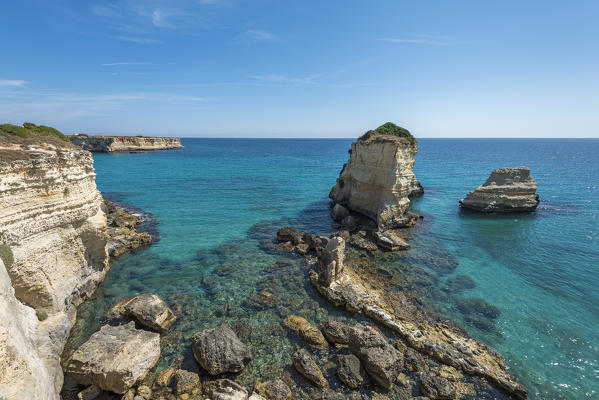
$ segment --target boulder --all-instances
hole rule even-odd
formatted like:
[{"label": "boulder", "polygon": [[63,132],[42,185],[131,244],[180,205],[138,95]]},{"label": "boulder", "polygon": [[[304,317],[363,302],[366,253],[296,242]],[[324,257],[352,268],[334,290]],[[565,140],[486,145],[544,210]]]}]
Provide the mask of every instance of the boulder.
[{"label": "boulder", "polygon": [[291,227],[285,227],[277,230],[277,240],[280,242],[291,242],[295,245],[300,244],[303,240],[303,233]]},{"label": "boulder", "polygon": [[431,399],[447,400],[456,399],[456,391],[454,387],[450,384],[448,380],[438,376],[425,374],[421,374],[419,382],[419,389],[423,394]]},{"label": "boulder", "polygon": [[200,365],[213,376],[228,372],[239,372],[252,360],[253,356],[248,346],[241,342],[233,330],[226,323],[218,327],[207,329],[196,333],[192,338],[192,348],[195,358]]},{"label": "boulder", "polygon": [[492,172],[486,182],[471,192],[464,198],[460,200],[460,206],[466,208],[487,213],[492,212],[524,212],[535,211],[539,203],[539,197],[536,193],[537,187],[536,181],[530,175],[530,168],[522,166],[515,168],[500,168]]},{"label": "boulder", "polygon": [[392,231],[387,231],[385,232],[375,232],[374,235],[376,239],[379,246],[389,251],[407,250],[411,247],[404,239],[396,234]]},{"label": "boulder", "polygon": [[254,389],[260,396],[267,400],[291,400],[292,396],[291,391],[289,387],[285,382],[280,379],[270,381],[262,382],[256,382]]},{"label": "boulder", "polygon": [[310,346],[317,348],[323,349],[328,347],[328,343],[323,335],[319,329],[315,326],[309,323],[305,318],[293,315],[291,315],[284,320],[284,324],[291,329],[295,330]]},{"label": "boulder", "polygon": [[228,379],[218,379],[220,380],[211,381],[206,384],[206,388],[211,400],[248,400],[248,393],[246,389],[240,385],[233,381]]},{"label": "boulder", "polygon": [[81,384],[86,385],[95,385],[105,390],[123,394],[139,380],[143,378],[151,368],[155,366],[160,357],[160,337],[158,333],[135,329],[135,322],[129,322],[128,324],[117,326],[105,325],[77,350],[68,361],[65,371]]},{"label": "boulder", "polygon": [[123,315],[132,317],[136,319],[143,325],[151,329],[161,332],[167,331],[172,325],[176,321],[176,317],[168,305],[161,297],[156,294],[152,294],[148,293],[139,295],[118,304],[119,311]]},{"label": "boulder", "polygon": [[190,393],[199,386],[200,380],[198,374],[190,371],[184,370],[178,370],[174,372],[175,382],[175,390],[178,395],[185,393]]},{"label": "boulder", "polygon": [[349,337],[349,345],[350,349],[362,362],[367,372],[378,384],[387,389],[390,389],[401,371],[403,364],[403,356],[395,347],[390,344],[385,336],[374,327],[362,323],[358,323],[350,330]]},{"label": "boulder", "polygon": [[317,386],[322,387],[327,387],[328,383],[322,372],[307,350],[303,349],[299,349],[294,353],[293,358],[293,364],[298,373]]},{"label": "boulder", "polygon": [[365,379],[365,373],[358,358],[352,354],[347,355],[338,355],[337,359],[339,379],[351,389],[356,389],[364,383]]},{"label": "boulder", "polygon": [[325,336],[329,342],[339,344],[349,344],[349,332],[351,327],[342,322],[333,320],[322,322],[321,327]]},{"label": "boulder", "polygon": [[159,387],[168,387],[170,384],[174,375],[175,371],[175,369],[171,367],[169,367],[159,372],[155,380],[154,384]]},{"label": "boulder", "polygon": [[349,242],[350,246],[363,250],[370,251],[374,251],[378,250],[378,246],[374,243],[361,235],[355,234],[350,237],[350,241]]}]

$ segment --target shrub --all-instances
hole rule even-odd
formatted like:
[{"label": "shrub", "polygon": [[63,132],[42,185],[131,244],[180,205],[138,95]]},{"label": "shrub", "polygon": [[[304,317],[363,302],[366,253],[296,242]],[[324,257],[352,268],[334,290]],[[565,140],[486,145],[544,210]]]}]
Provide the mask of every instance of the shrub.
[{"label": "shrub", "polygon": [[30,135],[49,136],[53,136],[67,142],[71,141],[61,132],[54,128],[42,125],[36,125],[29,122],[25,122],[22,127],[16,125],[8,124],[0,124],[0,133],[14,136],[25,137]]},{"label": "shrub", "polygon": [[365,133],[360,139],[365,140],[377,135],[386,135],[399,137],[404,138],[410,143],[414,143],[417,141],[410,132],[406,129],[398,126],[391,122],[387,122],[374,130],[371,130]]}]

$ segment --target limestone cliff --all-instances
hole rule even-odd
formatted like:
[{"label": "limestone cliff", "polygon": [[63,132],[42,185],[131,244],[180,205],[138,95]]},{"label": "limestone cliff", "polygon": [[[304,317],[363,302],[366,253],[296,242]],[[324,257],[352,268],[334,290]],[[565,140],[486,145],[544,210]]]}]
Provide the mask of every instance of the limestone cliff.
[{"label": "limestone cliff", "polygon": [[86,150],[93,152],[128,152],[151,151],[183,148],[179,138],[163,137],[127,136],[93,136],[92,135],[72,135],[68,137],[72,142]]},{"label": "limestone cliff", "polygon": [[407,132],[401,136],[380,128],[390,125],[386,124],[373,131],[368,132],[351,145],[350,156],[348,163],[344,165],[336,184],[332,189],[329,196],[334,202],[362,214],[376,221],[380,230],[402,227],[410,224],[411,216],[408,212],[410,203],[409,196],[414,192],[419,192],[421,188],[420,184],[416,179],[412,170],[417,149],[417,142],[407,131],[392,124],[396,129]]},{"label": "limestone cliff", "polygon": [[460,206],[466,208],[472,209],[483,212],[510,212],[535,211],[539,203],[539,197],[536,193],[537,187],[536,181],[530,175],[530,168],[522,166],[515,168],[500,168],[492,172],[486,182],[468,194],[465,198],[460,200]]},{"label": "limestone cliff", "polygon": [[92,293],[105,276],[109,266],[106,246],[108,241],[106,218],[101,208],[102,199],[95,185],[95,176],[91,154],[63,140],[35,135],[23,137],[0,134],[0,241],[4,255],[0,270],[0,399],[58,399],[63,379],[59,358],[75,317],[75,306]]}]

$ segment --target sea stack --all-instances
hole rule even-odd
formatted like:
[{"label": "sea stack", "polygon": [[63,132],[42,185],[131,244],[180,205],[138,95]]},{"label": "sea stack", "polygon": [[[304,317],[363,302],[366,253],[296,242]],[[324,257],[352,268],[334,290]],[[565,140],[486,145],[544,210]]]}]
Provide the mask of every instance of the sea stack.
[{"label": "sea stack", "polygon": [[339,204],[351,210],[369,217],[377,223],[379,230],[384,230],[409,226],[413,223],[414,215],[408,211],[410,203],[410,195],[422,194],[422,188],[412,170],[418,146],[416,139],[407,130],[389,122],[376,129],[367,132],[351,145],[350,156],[348,163],[344,165],[336,184],[332,189],[329,196],[335,204]]},{"label": "sea stack", "polygon": [[493,171],[485,183],[469,193],[465,198],[460,200],[460,206],[466,208],[488,213],[495,212],[526,212],[535,211],[539,203],[539,197],[536,193],[537,187],[536,181],[530,175],[530,168],[523,166],[515,168],[500,168]]}]

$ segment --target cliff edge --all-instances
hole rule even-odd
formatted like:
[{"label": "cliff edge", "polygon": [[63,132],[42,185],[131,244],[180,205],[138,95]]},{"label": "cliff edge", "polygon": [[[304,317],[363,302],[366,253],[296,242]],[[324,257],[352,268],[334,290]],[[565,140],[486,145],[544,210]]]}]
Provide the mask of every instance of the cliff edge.
[{"label": "cliff edge", "polygon": [[0,399],[58,399],[63,380],[59,358],[75,318],[76,306],[92,293],[103,279],[109,268],[107,248],[108,233],[105,215],[101,208],[102,199],[95,183],[95,176],[91,154],[70,143],[66,138],[53,133],[41,135],[26,126],[0,125],[0,246],[2,257],[0,267]]},{"label": "cliff edge", "polygon": [[96,136],[81,134],[67,136],[75,144],[86,150],[93,152],[133,152],[150,151],[174,149],[178,149],[183,147],[180,142],[180,138],[162,137],[130,136]]},{"label": "cliff edge", "polygon": [[380,230],[390,229],[408,226],[414,220],[408,212],[410,203],[409,196],[422,193],[422,187],[413,173],[414,159],[418,149],[417,141],[408,131],[391,123],[387,123],[374,130],[368,131],[351,145],[350,156],[348,163],[344,165],[335,185],[328,196],[336,203],[370,218],[376,222]]}]

